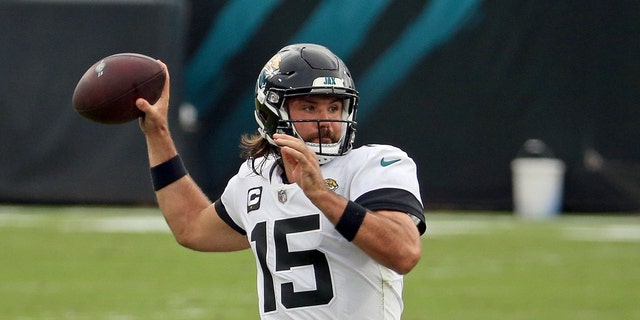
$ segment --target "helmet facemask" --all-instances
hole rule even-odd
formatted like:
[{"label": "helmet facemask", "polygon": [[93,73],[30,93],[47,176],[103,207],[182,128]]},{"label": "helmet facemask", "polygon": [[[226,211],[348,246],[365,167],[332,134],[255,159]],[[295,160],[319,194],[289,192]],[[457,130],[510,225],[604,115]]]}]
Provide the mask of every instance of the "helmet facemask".
[{"label": "helmet facemask", "polygon": [[[291,119],[286,102],[287,98],[310,94],[284,94],[282,101],[275,106],[269,102],[261,103],[256,102],[257,106],[255,113],[256,120],[260,125],[259,132],[263,138],[267,139],[271,144],[276,145],[272,136],[275,133],[281,133],[290,135],[305,140],[296,128],[297,124],[313,123],[316,125],[318,138],[327,137],[323,127],[331,123],[341,123],[339,132],[335,133],[338,137],[337,141],[331,143],[323,142],[320,138],[318,142],[313,142],[305,141],[305,144],[316,153],[319,163],[322,164],[329,162],[335,157],[345,154],[351,150],[355,137],[355,110],[353,107],[357,102],[357,98],[353,96],[349,96],[337,95],[343,98],[342,114],[340,119]],[[273,101],[282,95],[271,95]],[[321,94],[315,92],[311,94]]]}]

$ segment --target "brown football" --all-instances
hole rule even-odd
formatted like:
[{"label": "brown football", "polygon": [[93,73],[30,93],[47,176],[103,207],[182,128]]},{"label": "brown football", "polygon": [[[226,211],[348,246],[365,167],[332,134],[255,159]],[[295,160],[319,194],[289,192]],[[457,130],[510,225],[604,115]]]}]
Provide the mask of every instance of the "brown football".
[{"label": "brown football", "polygon": [[119,53],[101,59],[89,68],[80,79],[73,93],[72,104],[76,112],[93,121],[106,124],[116,124],[128,122],[138,118],[144,114],[135,105],[135,101],[139,98],[144,98],[152,104],[159,100],[166,78],[166,74],[162,66],[154,59],[145,55],[134,53]]}]

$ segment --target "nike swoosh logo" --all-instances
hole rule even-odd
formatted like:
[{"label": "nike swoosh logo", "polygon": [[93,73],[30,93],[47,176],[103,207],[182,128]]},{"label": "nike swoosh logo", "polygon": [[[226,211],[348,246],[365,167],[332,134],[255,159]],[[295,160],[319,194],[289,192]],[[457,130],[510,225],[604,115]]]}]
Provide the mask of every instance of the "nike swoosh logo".
[{"label": "nike swoosh logo", "polygon": [[384,160],[386,159],[383,157],[380,162],[380,165],[384,167],[388,166],[397,162],[401,161],[401,159]]}]

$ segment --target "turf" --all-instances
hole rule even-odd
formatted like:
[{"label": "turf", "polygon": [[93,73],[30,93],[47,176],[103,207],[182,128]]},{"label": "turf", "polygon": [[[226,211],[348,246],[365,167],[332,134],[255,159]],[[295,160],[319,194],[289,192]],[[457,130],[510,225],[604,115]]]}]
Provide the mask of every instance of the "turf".
[{"label": "turf", "polygon": [[[0,319],[257,319],[257,297],[255,291],[255,264],[250,251],[231,253],[199,253],[182,248],[173,239],[156,208],[125,208],[6,206],[0,206]],[[423,259],[405,279],[405,319],[640,319],[640,224],[639,216],[564,216],[544,221],[523,221],[505,213],[458,213],[428,212],[429,232],[423,239]]]}]

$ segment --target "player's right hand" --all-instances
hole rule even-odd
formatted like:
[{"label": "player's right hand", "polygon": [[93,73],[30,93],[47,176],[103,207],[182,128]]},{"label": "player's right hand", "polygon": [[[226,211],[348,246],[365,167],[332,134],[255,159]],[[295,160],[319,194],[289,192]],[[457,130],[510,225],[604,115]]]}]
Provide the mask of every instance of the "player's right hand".
[{"label": "player's right hand", "polygon": [[138,120],[141,128],[141,129],[145,135],[152,134],[157,132],[168,131],[168,112],[170,97],[170,76],[168,68],[164,63],[158,60],[158,63],[162,65],[166,74],[166,78],[162,93],[156,104],[152,105],[146,100],[142,98],[136,99],[136,106],[146,114]]}]

